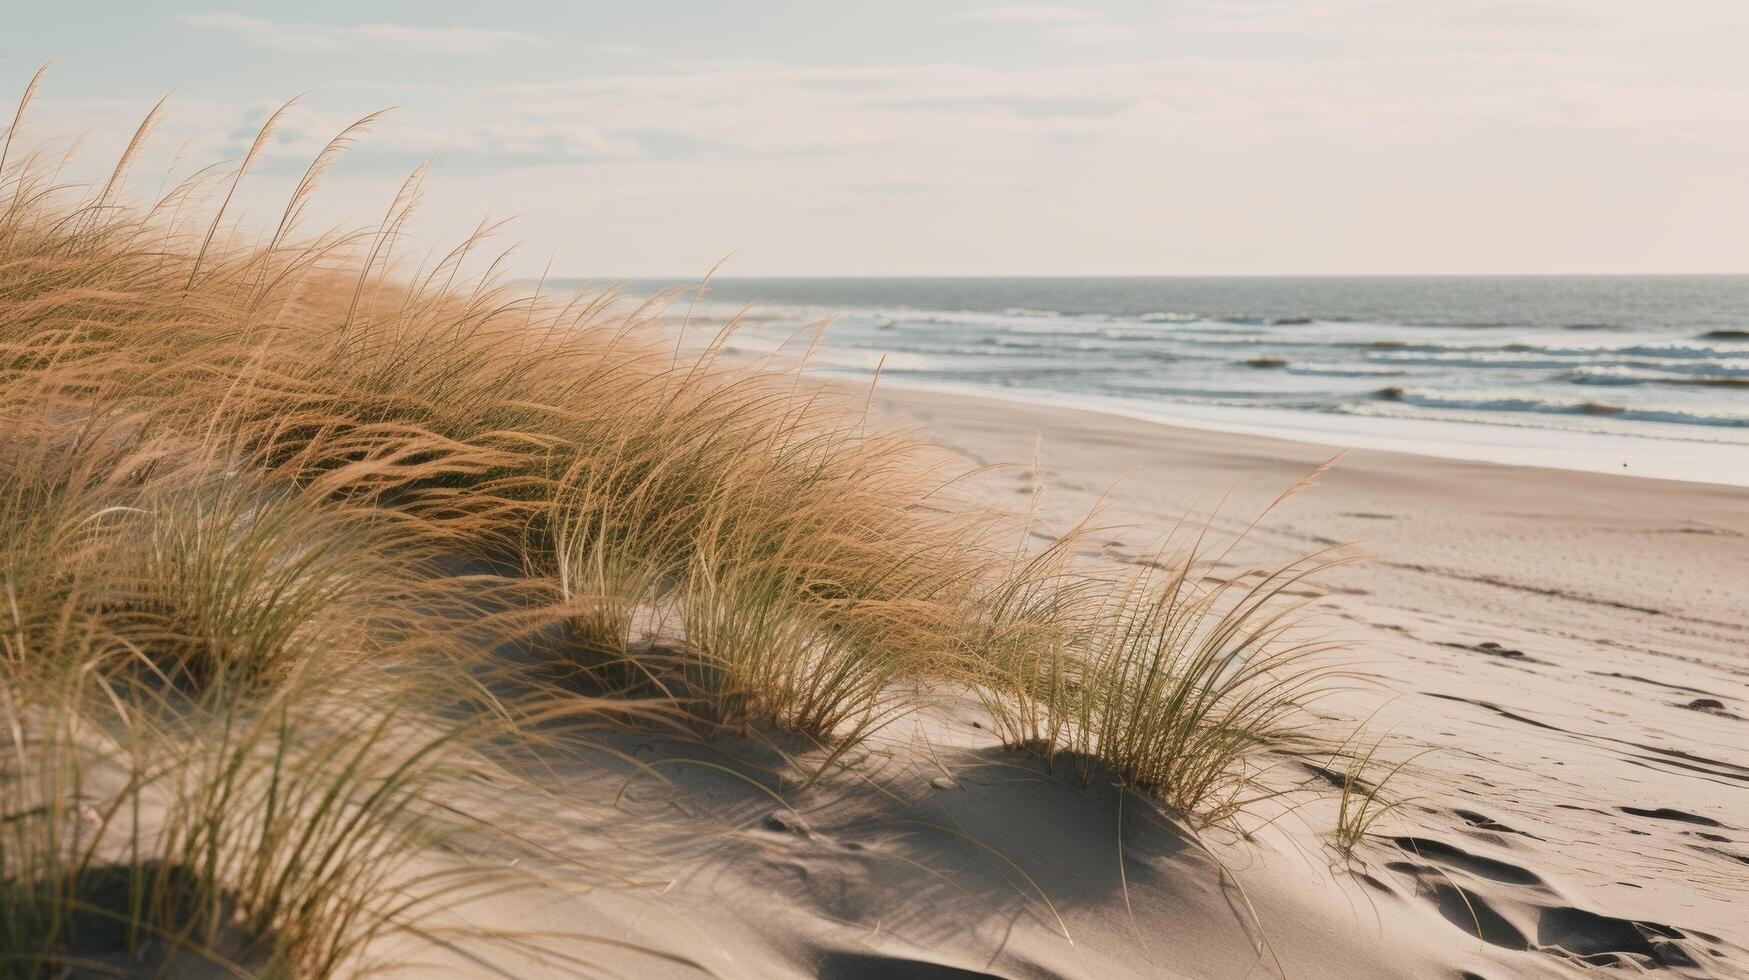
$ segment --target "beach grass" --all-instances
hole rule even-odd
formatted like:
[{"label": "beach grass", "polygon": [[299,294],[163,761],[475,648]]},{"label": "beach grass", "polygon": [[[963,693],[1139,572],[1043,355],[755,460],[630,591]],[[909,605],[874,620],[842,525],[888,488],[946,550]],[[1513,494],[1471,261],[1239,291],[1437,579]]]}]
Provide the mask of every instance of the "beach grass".
[{"label": "beach grass", "polygon": [[[1017,524],[960,494],[964,467],[915,436],[869,423],[868,393],[814,381],[801,359],[748,361],[725,352],[733,327],[687,344],[665,326],[662,298],[636,306],[605,290],[561,296],[500,282],[478,236],[423,268],[395,255],[417,188],[417,175],[372,231],[304,237],[298,223],[324,169],[370,119],[341,134],[312,165],[271,231],[242,246],[228,204],[281,117],[275,113],[235,171],[190,179],[145,206],[123,206],[135,140],[100,191],[56,185],[51,160],[11,145],[0,162],[0,592],[4,650],[0,716],[11,732],[0,778],[0,907],[9,973],[46,976],[89,957],[168,964],[196,955],[234,972],[325,976],[357,967],[384,934],[416,929],[426,894],[491,884],[490,872],[434,883],[408,870],[454,823],[434,801],[495,745],[558,717],[687,719],[701,731],[795,733],[824,748],[809,781],[940,684],[975,687],[1008,744],[1103,770],[1206,823],[1241,809],[1257,757],[1295,732],[1320,674],[1287,594],[1323,561],[1204,583],[1213,565],[1196,548],[1120,578],[1078,556],[1076,531],[1018,554],[998,544]],[[534,696],[520,705],[498,697],[509,675]]]},{"label": "beach grass", "polygon": [[467,777],[457,753],[466,731],[423,727],[405,690],[352,687],[345,697],[317,694],[302,680],[245,702],[233,691],[173,703],[156,692],[107,683],[98,702],[89,691],[63,690],[60,698],[8,689],[3,704],[14,730],[0,774],[9,814],[0,834],[0,935],[7,953],[6,975],[58,975],[68,970],[129,970],[144,964],[170,974],[206,967],[213,975],[324,976],[368,967],[368,946],[383,937],[417,930],[423,913],[456,888],[484,888],[494,877],[482,868],[411,874],[408,863],[464,827],[437,804],[435,788]]},{"label": "beach grass", "polygon": [[1056,763],[1061,755],[1081,780],[1114,779],[1164,800],[1195,824],[1215,823],[1243,809],[1256,793],[1272,793],[1255,780],[1268,750],[1287,745],[1306,734],[1304,707],[1328,691],[1340,674],[1327,655],[1342,648],[1312,629],[1301,614],[1308,601],[1294,591],[1336,561],[1320,553],[1275,569],[1217,573],[1232,544],[1217,551],[1206,543],[1207,527],[1180,527],[1153,554],[1116,578],[1092,578],[1077,567],[1076,545],[1090,529],[1084,525],[1045,548],[1019,557],[987,608],[989,616],[981,642],[968,650],[967,665],[1005,742]]},{"label": "beach grass", "polygon": [[1415,759],[1411,757],[1392,764],[1378,757],[1385,740],[1381,738],[1346,752],[1346,763],[1339,777],[1340,789],[1331,840],[1338,852],[1347,857],[1372,833],[1379,821],[1411,801],[1393,794],[1386,786]]}]

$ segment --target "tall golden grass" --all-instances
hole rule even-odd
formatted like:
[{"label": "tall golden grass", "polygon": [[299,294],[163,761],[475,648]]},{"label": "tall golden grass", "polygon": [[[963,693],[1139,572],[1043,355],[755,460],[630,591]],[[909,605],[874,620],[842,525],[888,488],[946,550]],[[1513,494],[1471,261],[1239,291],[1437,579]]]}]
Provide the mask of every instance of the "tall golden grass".
[{"label": "tall golden grass", "polygon": [[[275,113],[236,170],[183,183],[147,206],[126,207],[125,177],[159,110],[155,108],[98,192],[56,185],[45,159],[7,140],[0,169],[0,717],[12,732],[0,777],[0,971],[47,976],[88,957],[204,957],[240,971],[325,976],[356,965],[379,936],[417,927],[423,883],[407,879],[408,861],[448,826],[432,797],[461,764],[529,719],[603,711],[737,730],[795,732],[822,745],[812,777],[913,703],[916,677],[971,685],[985,698],[1006,741],[1051,757],[1064,750],[1205,820],[1233,812],[1253,758],[1291,730],[1297,705],[1315,683],[1280,593],[1310,565],[1205,590],[1196,554],[1115,584],[1079,565],[1071,539],[1016,557],[995,543],[1005,520],[964,503],[945,453],[868,421],[864,394],[812,382],[796,363],[735,362],[716,340],[684,349],[663,326],[661,301],[633,307],[606,291],[568,297],[496,284],[497,259],[470,273],[483,241],[472,238],[429,267],[410,268],[394,253],[417,194],[417,174],[373,231],[304,237],[298,224],[323,172],[371,118],[340,134],[312,164],[268,236],[238,247],[229,202],[281,118]],[[505,703],[483,677],[524,666],[506,648],[537,654],[528,703]]]},{"label": "tall golden grass", "polygon": [[1125,574],[1090,577],[1077,560],[1077,548],[1092,529],[1084,524],[1042,548],[1018,555],[984,607],[979,642],[966,659],[999,734],[1008,745],[1035,753],[1054,765],[1062,755],[1083,782],[1110,778],[1167,801],[1196,826],[1220,821],[1279,791],[1258,780],[1266,751],[1311,737],[1304,706],[1329,690],[1341,671],[1328,655],[1343,646],[1318,632],[1300,614],[1309,601],[1296,587],[1345,559],[1325,551],[1277,568],[1217,575],[1236,540],[1217,550],[1209,542],[1208,527],[1182,524]]}]

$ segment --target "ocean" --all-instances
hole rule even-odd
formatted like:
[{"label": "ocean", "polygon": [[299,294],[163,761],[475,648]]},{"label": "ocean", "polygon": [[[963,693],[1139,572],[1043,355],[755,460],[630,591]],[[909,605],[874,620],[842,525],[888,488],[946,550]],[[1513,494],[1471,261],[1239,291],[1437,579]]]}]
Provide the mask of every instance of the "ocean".
[{"label": "ocean", "polygon": [[[977,390],[1036,400],[1076,403],[1194,424],[1394,436],[1396,442],[1424,443],[1442,429],[1396,423],[1463,423],[1493,427],[1505,444],[1511,429],[1749,447],[1749,276],[1646,276],[1159,278],[725,278],[712,281],[698,308],[705,320],[750,307],[733,347],[771,350],[811,323],[833,319],[814,361],[825,373],[894,383]],[[629,287],[636,294],[683,284],[644,280]],[[1489,429],[1468,428],[1466,439],[1489,442]]]}]

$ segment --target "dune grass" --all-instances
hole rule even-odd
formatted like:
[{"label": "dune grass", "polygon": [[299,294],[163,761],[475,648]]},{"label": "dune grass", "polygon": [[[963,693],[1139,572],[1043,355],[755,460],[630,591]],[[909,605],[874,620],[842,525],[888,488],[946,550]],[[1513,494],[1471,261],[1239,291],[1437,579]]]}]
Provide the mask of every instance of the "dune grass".
[{"label": "dune grass", "polygon": [[6,600],[0,612],[0,718],[8,735],[0,761],[0,975],[32,976],[151,967],[174,974],[204,965],[225,974],[327,976],[358,961],[375,937],[416,927],[420,905],[446,884],[401,874],[408,860],[442,838],[451,820],[426,795],[439,781],[462,777],[457,760],[481,733],[476,722],[429,726],[429,708],[454,699],[444,670],[396,676],[376,669],[389,662],[449,664],[455,607],[421,572],[423,547],[401,522],[245,471],[186,437],[161,432],[149,412],[108,413],[107,406],[0,398],[0,584]]},{"label": "dune grass", "polygon": [[[99,192],[57,185],[45,157],[7,144],[0,177],[0,718],[12,733],[0,779],[0,907],[7,973],[49,975],[92,953],[169,964],[198,955],[236,972],[324,976],[355,966],[382,934],[416,928],[424,890],[467,887],[409,877],[409,862],[451,826],[432,800],[491,742],[516,737],[526,719],[587,714],[644,701],[712,730],[793,732],[823,747],[809,778],[916,702],[919,678],[974,686],[1009,744],[1115,776],[1206,822],[1241,808],[1255,759],[1293,730],[1317,676],[1286,593],[1320,562],[1204,585],[1210,565],[1196,549],[1123,579],[1075,555],[1076,533],[1016,556],[997,544],[1014,521],[965,503],[956,463],[910,435],[869,425],[866,395],[812,381],[799,361],[742,361],[724,354],[730,331],[686,348],[663,326],[661,299],[636,307],[603,290],[569,297],[502,285],[478,235],[430,265],[410,268],[395,252],[418,191],[416,174],[372,232],[302,236],[298,222],[322,172],[370,120],[346,130],[313,163],[270,233],[242,246],[228,204],[281,117],[275,113],[238,169],[190,179],[144,207],[126,206],[126,176],[149,119]],[[500,703],[486,678],[523,670],[512,648],[577,672],[557,687],[551,671],[518,676],[530,704]]]},{"label": "dune grass", "polygon": [[0,945],[8,958],[0,973],[23,976],[56,975],[68,969],[130,969],[144,963],[174,975],[203,963],[215,974],[328,977],[343,968],[368,968],[368,944],[387,935],[417,930],[422,914],[457,888],[483,888],[491,877],[482,871],[408,874],[408,862],[462,828],[433,797],[434,786],[466,777],[457,755],[465,731],[420,728],[407,691],[382,688],[372,700],[338,699],[307,690],[305,679],[243,704],[232,690],[173,704],[146,690],[105,683],[102,693],[129,708],[119,713],[91,700],[91,691],[64,690],[57,700],[8,688],[0,701],[14,729],[0,771],[8,817],[0,828]]},{"label": "dune grass", "polygon": [[968,654],[998,733],[1010,745],[1036,753],[1054,764],[1063,755],[1082,781],[1113,779],[1163,799],[1195,824],[1214,823],[1243,809],[1256,793],[1271,794],[1254,780],[1265,752],[1305,733],[1304,705],[1326,692],[1336,673],[1322,655],[1341,647],[1310,631],[1300,613],[1307,601],[1289,593],[1333,562],[1320,554],[1271,570],[1214,575],[1231,546],[1214,555],[1205,543],[1206,528],[1194,529],[1194,539],[1180,546],[1176,532],[1153,555],[1116,580],[1093,579],[1078,570],[1073,554],[1085,526],[1036,553],[1022,555],[990,608],[982,641]]},{"label": "dune grass", "polygon": [[1372,833],[1374,827],[1382,818],[1412,801],[1393,795],[1386,786],[1413,761],[1414,756],[1390,765],[1377,757],[1385,741],[1380,739],[1346,753],[1346,763],[1340,777],[1340,788],[1331,840],[1337,851],[1344,856],[1351,856],[1360,843]]}]

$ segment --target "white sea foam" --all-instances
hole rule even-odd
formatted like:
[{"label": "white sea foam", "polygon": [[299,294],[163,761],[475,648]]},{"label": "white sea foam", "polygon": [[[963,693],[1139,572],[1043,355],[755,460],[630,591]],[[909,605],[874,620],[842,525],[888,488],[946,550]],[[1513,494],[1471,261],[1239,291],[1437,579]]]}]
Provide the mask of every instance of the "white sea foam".
[{"label": "white sea foam", "polygon": [[1265,413],[1273,426],[1407,445],[1415,438],[1395,436],[1397,428],[1442,421],[1465,424],[1465,441],[1527,444],[1521,430],[1544,429],[1552,440],[1631,437],[1709,445],[1749,443],[1749,335],[1749,277],[1663,279],[1335,280],[775,280],[739,285],[718,281],[694,314],[699,318],[728,317],[756,298],[762,319],[747,323],[733,343],[749,350],[775,350],[805,325],[832,320],[813,362],[828,372],[865,380],[880,368],[891,381],[1023,394],[1028,399],[1088,400],[1182,421]]}]

